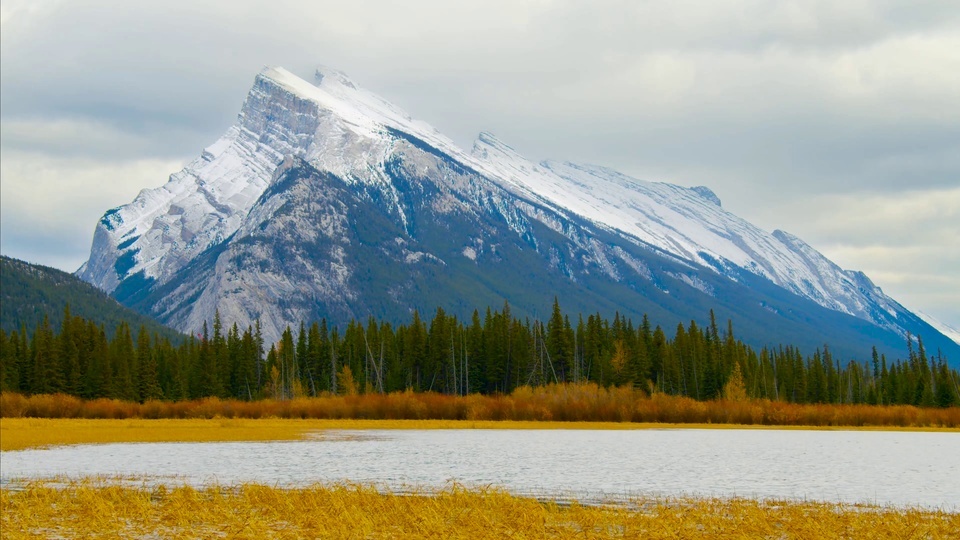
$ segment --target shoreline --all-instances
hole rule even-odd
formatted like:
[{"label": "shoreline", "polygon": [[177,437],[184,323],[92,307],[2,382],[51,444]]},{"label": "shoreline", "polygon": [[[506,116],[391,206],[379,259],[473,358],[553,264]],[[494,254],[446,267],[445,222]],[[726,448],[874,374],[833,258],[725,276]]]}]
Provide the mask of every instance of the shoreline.
[{"label": "shoreline", "polygon": [[193,419],[78,419],[0,418],[0,451],[13,451],[64,445],[151,442],[241,442],[303,440],[325,431],[340,430],[417,430],[450,429],[563,430],[676,430],[691,429],[822,431],[960,432],[960,428],[881,426],[833,426],[684,423],[585,422],[494,420],[400,420],[358,419],[291,419],[275,418],[253,419],[231,418]]}]

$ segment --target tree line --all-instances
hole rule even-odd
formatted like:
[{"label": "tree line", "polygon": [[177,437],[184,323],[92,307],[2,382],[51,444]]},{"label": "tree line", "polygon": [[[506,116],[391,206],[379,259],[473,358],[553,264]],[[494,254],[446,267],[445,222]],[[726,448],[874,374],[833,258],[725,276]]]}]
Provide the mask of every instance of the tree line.
[{"label": "tree line", "polygon": [[643,317],[639,324],[617,314],[610,321],[599,314],[578,317],[574,325],[555,299],[549,320],[513,317],[508,303],[500,310],[474,311],[470,320],[461,320],[439,308],[428,322],[415,310],[408,323],[396,326],[371,317],[364,323],[353,319],[343,328],[320,321],[285,329],[280,340],[267,348],[258,324],[242,329],[235,324],[225,329],[219,315],[196,336],[189,336],[177,344],[141,326],[136,334],[123,322],[109,338],[103,327],[65,311],[60,328],[53,328],[46,318],[32,330],[0,331],[0,384],[3,390],[31,394],[64,393],[88,399],[105,397],[132,401],[193,399],[211,396],[249,400],[266,398],[281,399],[329,394],[384,393],[407,390],[461,395],[509,393],[521,386],[591,382],[607,387],[623,386],[704,400],[716,399],[732,385],[747,397],[797,403],[909,405],[947,407],[960,405],[960,376],[939,353],[930,356],[919,337],[907,336],[908,358],[890,360],[873,349],[870,361],[840,361],[826,345],[807,355],[791,345],[755,349],[736,338],[730,320],[721,332],[711,310],[709,325],[679,324],[671,333]]}]

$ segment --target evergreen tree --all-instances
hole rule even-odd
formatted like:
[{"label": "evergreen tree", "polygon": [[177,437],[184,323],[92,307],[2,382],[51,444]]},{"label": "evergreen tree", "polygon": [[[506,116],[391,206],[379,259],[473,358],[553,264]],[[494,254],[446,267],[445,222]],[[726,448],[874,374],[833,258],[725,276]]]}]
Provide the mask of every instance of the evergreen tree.
[{"label": "evergreen tree", "polygon": [[136,352],[139,369],[139,400],[142,401],[162,399],[163,395],[159,382],[155,348],[151,342],[149,334],[145,326],[141,326],[138,333],[137,349]]},{"label": "evergreen tree", "polygon": [[78,395],[81,389],[83,376],[80,365],[80,353],[77,336],[75,336],[74,327],[76,323],[71,316],[69,305],[65,305],[60,334],[56,337],[59,362],[59,368],[63,381],[62,391],[69,394]]},{"label": "evergreen tree", "polygon": [[565,321],[558,300],[555,296],[552,309],[552,313],[547,326],[546,345],[548,354],[553,365],[553,369],[559,381],[568,381],[572,371],[573,359],[573,345],[569,335],[569,319]]},{"label": "evergreen tree", "polygon": [[192,379],[195,383],[192,393],[194,398],[220,396],[222,391],[219,368],[217,364],[217,352],[214,348],[214,343],[209,336],[208,324],[204,321],[200,342],[197,350]]},{"label": "evergreen tree", "polygon": [[40,326],[34,334],[31,346],[31,355],[33,362],[31,392],[36,393],[50,393],[61,392],[64,386],[63,375],[57,357],[57,353],[54,343],[54,336],[47,317],[44,317]]},{"label": "evergreen tree", "polygon": [[9,391],[16,392],[20,390],[19,379],[19,375],[16,346],[17,334],[15,330],[8,336],[5,330],[0,329],[0,391]]},{"label": "evergreen tree", "polygon": [[111,380],[112,384],[111,397],[131,401],[138,401],[138,386],[134,381],[137,368],[133,342],[129,327],[124,321],[118,325],[114,339],[110,343],[110,361],[112,376]]}]

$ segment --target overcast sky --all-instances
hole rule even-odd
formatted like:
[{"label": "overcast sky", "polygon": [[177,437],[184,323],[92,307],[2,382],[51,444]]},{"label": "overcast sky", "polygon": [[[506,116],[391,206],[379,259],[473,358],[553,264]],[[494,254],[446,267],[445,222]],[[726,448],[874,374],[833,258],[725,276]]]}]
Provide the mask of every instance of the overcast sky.
[{"label": "overcast sky", "polygon": [[256,73],[265,65],[279,65],[308,78],[317,64],[333,66],[469,148],[478,131],[490,131],[531,159],[557,159],[604,164],[643,179],[712,187],[727,209],[768,230],[783,229],[799,236],[845,268],[862,270],[899,302],[960,328],[960,7],[956,0],[692,1],[412,1],[402,2],[336,1],[83,1],[4,0],[0,7],[0,247],[4,254],[73,271],[87,258],[96,221],[106,209],[129,202],[140,189],[158,186],[231,126]]}]

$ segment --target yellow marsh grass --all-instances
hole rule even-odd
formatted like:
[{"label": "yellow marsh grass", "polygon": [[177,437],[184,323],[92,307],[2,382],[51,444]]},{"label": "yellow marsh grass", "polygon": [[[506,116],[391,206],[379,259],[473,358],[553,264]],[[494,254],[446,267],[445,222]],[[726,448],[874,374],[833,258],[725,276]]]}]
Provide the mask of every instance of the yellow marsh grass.
[{"label": "yellow marsh grass", "polygon": [[332,420],[268,419],[163,419],[154,420],[134,419],[64,419],[0,418],[0,450],[18,450],[43,446],[119,442],[190,442],[296,440],[308,437],[322,437],[322,431],[333,429],[609,429],[681,429],[700,428],[723,429],[862,429],[928,431],[960,431],[956,429],[936,428],[898,428],[887,426],[874,428],[746,426],[723,424],[676,424],[597,422],[488,421],[428,420],[366,420],[344,419]]},{"label": "yellow marsh grass", "polygon": [[233,489],[141,488],[83,482],[54,488],[41,484],[28,485],[21,491],[1,490],[3,538],[199,538],[219,537],[236,538],[539,538],[955,538],[960,528],[960,515],[937,511],[826,504],[811,502],[761,502],[750,500],[638,499],[627,505],[603,506],[560,505],[512,495],[496,490],[467,490],[456,486],[436,493],[408,495],[383,494],[370,487],[350,486],[314,487],[288,490],[247,484]]}]

